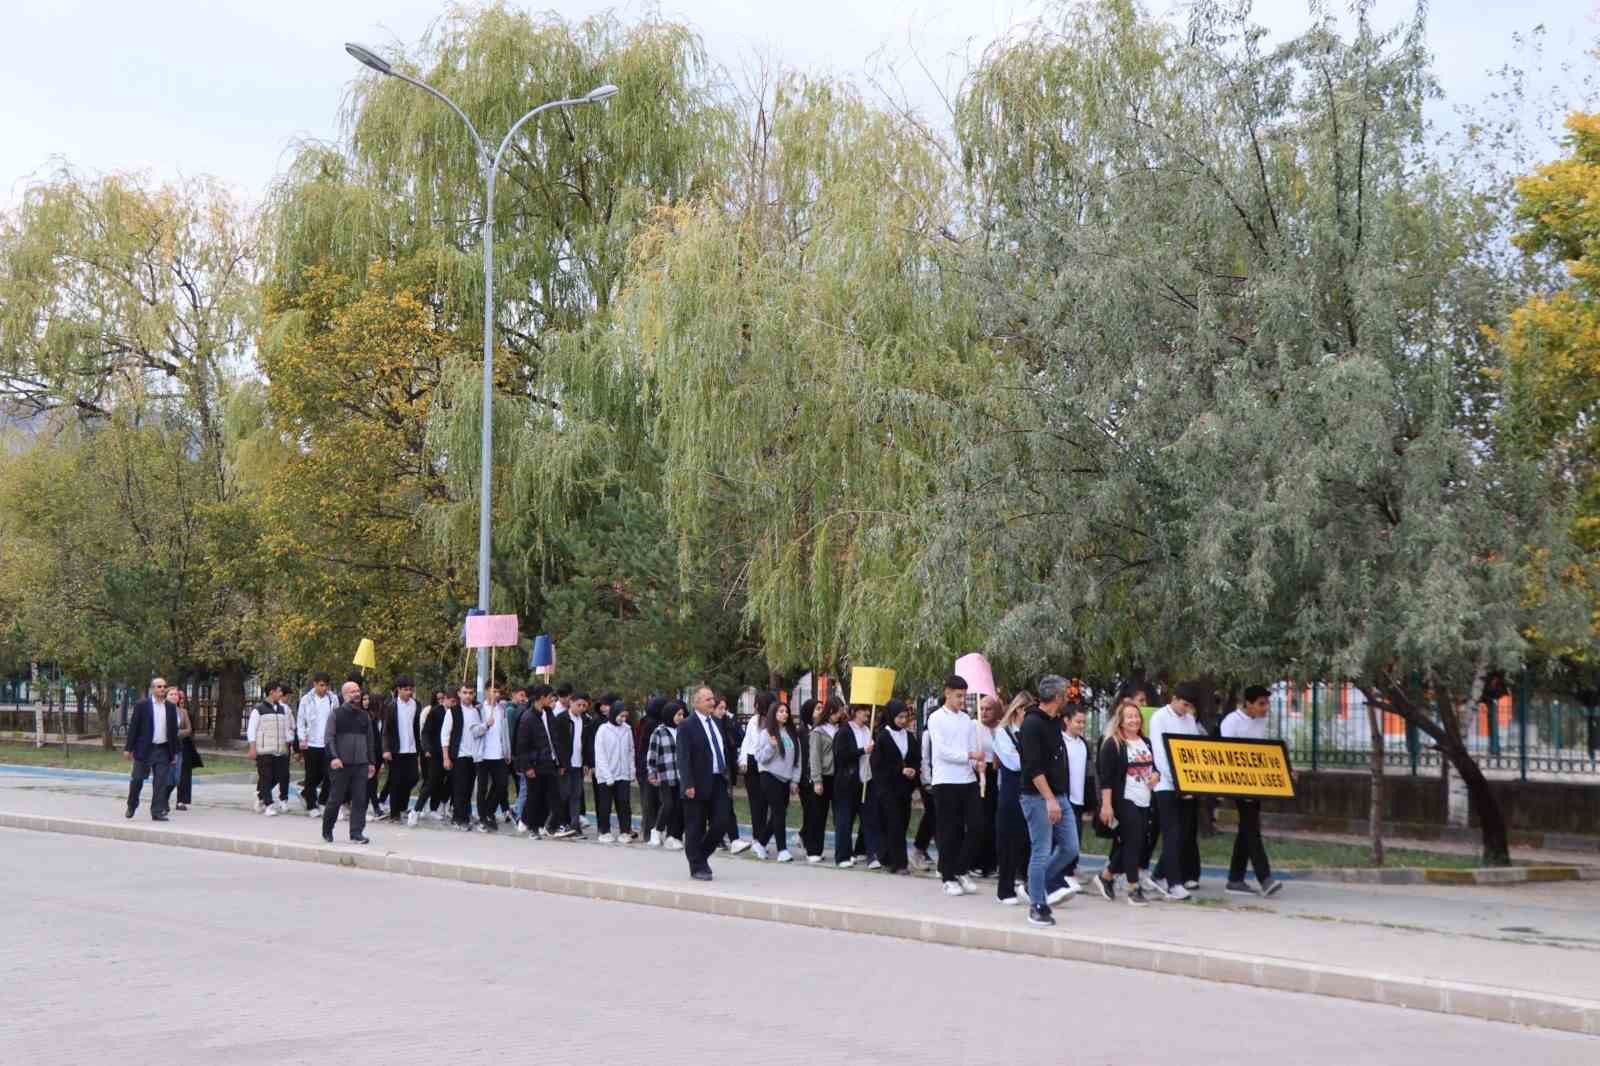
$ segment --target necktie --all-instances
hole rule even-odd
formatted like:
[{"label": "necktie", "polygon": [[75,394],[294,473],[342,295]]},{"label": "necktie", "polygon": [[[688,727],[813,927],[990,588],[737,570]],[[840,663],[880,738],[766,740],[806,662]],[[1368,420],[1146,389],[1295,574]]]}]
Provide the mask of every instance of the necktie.
[{"label": "necktie", "polygon": [[722,748],[719,735],[711,719],[707,718],[705,722],[708,739],[713,757],[713,767],[715,774],[720,776],[724,773]]}]

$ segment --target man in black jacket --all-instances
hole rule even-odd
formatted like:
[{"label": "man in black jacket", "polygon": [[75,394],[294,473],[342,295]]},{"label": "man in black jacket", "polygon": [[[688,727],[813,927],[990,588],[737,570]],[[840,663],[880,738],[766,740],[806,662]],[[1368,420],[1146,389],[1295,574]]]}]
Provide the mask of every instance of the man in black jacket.
[{"label": "man in black jacket", "polygon": [[173,754],[179,742],[177,707],[166,699],[168,685],[162,677],[154,677],[150,683],[149,696],[136,704],[129,721],[124,756],[133,762],[124,817],[131,819],[138,808],[144,780],[148,775],[154,779],[150,815],[154,821],[167,821],[168,778]]},{"label": "man in black jacket", "polygon": [[730,801],[728,776],[731,757],[736,748],[727,745],[713,713],[716,707],[716,695],[709,686],[700,685],[693,695],[693,713],[684,719],[676,734],[676,752],[685,821],[684,848],[692,879],[703,881],[713,880],[709,857],[727,832],[725,813]]},{"label": "man in black jacket", "polygon": [[419,778],[419,742],[421,707],[416,699],[414,681],[403,675],[395,679],[394,690],[385,702],[382,728],[383,760],[388,766],[389,820],[393,822],[405,821],[410,827],[417,824],[417,812],[409,810],[411,793]]},{"label": "man in black jacket", "polygon": [[587,701],[575,696],[563,711],[559,703],[549,720],[559,790],[558,811],[552,813],[551,824],[558,823],[551,834],[559,838],[582,838],[581,813],[585,773],[582,756],[582,707]]},{"label": "man in black jacket", "polygon": [[325,842],[333,843],[332,832],[341,804],[349,799],[350,841],[365,845],[371,841],[364,834],[368,781],[377,773],[373,760],[378,748],[376,730],[372,718],[361,704],[361,685],[347,680],[341,690],[343,701],[329,717],[324,738],[331,774],[330,795],[322,817],[322,835]]},{"label": "man in black jacket", "polygon": [[1028,711],[1019,732],[1017,744],[1021,767],[1022,784],[1021,807],[1029,832],[1031,851],[1028,872],[1028,893],[1032,901],[1027,918],[1031,924],[1045,926],[1055,925],[1050,906],[1069,897],[1069,890],[1063,886],[1047,894],[1046,884],[1059,881],[1079,850],[1075,819],[1071,813],[1069,770],[1063,731],[1057,720],[1065,704],[1067,683],[1064,678],[1049,674],[1039,682],[1039,703]]},{"label": "man in black jacket", "polygon": [[559,780],[551,715],[554,693],[549,685],[540,683],[529,689],[530,707],[519,719],[513,747],[515,754],[514,769],[525,782],[526,798],[521,823],[531,837],[547,836],[561,827],[556,823],[561,814]]}]

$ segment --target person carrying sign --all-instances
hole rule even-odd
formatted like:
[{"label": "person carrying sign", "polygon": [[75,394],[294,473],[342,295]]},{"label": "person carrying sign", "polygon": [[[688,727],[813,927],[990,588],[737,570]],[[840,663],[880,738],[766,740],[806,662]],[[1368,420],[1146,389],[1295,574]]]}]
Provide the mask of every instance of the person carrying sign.
[{"label": "person carrying sign", "polygon": [[[1281,882],[1272,879],[1270,865],[1261,834],[1261,807],[1260,800],[1237,796],[1234,801],[1238,812],[1238,828],[1232,853],[1226,891],[1238,894],[1272,896],[1281,890]],[[1265,687],[1253,686],[1245,690],[1242,706],[1225,717],[1220,727],[1220,735],[1226,739],[1266,739],[1270,692]],[[1253,889],[1245,880],[1247,860],[1254,869],[1258,887]]]}]

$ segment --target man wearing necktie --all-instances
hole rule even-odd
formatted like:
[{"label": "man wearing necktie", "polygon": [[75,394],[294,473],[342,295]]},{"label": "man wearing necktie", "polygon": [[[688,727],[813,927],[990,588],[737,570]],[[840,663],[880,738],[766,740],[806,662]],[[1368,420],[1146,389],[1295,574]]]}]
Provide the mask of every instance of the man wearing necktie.
[{"label": "man wearing necktie", "polygon": [[692,879],[710,882],[713,878],[708,857],[728,830],[724,813],[728,800],[728,755],[721,730],[712,716],[717,696],[709,686],[703,685],[694,692],[692,713],[677,729],[677,749],[685,822],[684,848]]},{"label": "man wearing necktie", "polygon": [[138,808],[143,784],[147,775],[153,777],[154,790],[151,801],[152,820],[167,821],[168,777],[172,754],[179,742],[179,729],[176,706],[167,700],[168,685],[162,677],[152,678],[148,697],[137,702],[130,719],[124,754],[132,763],[125,815],[131,819]]}]

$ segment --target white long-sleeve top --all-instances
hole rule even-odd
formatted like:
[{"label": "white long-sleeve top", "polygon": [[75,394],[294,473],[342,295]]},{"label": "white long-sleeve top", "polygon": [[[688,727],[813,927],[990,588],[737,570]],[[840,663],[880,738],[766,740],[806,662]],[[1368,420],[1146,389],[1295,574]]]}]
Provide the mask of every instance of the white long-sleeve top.
[{"label": "white long-sleeve top", "polygon": [[484,716],[485,731],[482,736],[481,753],[478,757],[486,761],[506,759],[509,749],[506,726],[506,708],[503,703],[486,709]]},{"label": "white long-sleeve top", "polygon": [[1020,754],[1010,733],[1006,728],[1000,728],[993,731],[993,747],[994,753],[1001,766],[1010,771],[1020,773],[1021,765]]},{"label": "white long-sleeve top", "polygon": [[766,735],[761,718],[753,714],[747,721],[738,756],[741,767],[748,765],[748,760],[756,756],[760,746],[762,737]]},{"label": "white long-sleeve top", "polygon": [[620,781],[632,782],[635,772],[635,756],[633,735],[629,726],[618,723],[604,722],[598,728],[595,738],[595,780],[601,784],[613,784]]},{"label": "white long-sleeve top", "polygon": [[327,719],[338,705],[338,701],[331,689],[322,696],[318,696],[313,689],[303,694],[299,702],[296,718],[296,731],[306,746],[320,749],[324,747]]},{"label": "white long-sleeve top", "polygon": [[[459,757],[476,760],[483,757],[484,738],[486,731],[482,707],[477,704],[468,705],[463,704],[460,709],[462,713],[463,732],[458,749]],[[441,750],[448,754],[453,733],[454,715],[446,715],[441,732]]]},{"label": "white long-sleeve top", "polygon": [[1171,771],[1165,746],[1162,739],[1166,735],[1180,735],[1193,736],[1202,735],[1202,730],[1194,715],[1182,715],[1168,704],[1155,712],[1150,719],[1149,742],[1153,755],[1155,768],[1161,777],[1155,788],[1156,792],[1174,790],[1174,777]]},{"label": "white long-sleeve top", "polygon": [[1268,739],[1268,722],[1266,716],[1259,718],[1253,718],[1240,709],[1235,709],[1223,719],[1220,728],[1220,735],[1225,738],[1258,739]]},{"label": "white long-sleeve top", "polygon": [[926,732],[931,747],[932,785],[967,784],[976,782],[977,778],[970,754],[978,749],[977,723],[963,712],[941,707],[928,717]]}]

